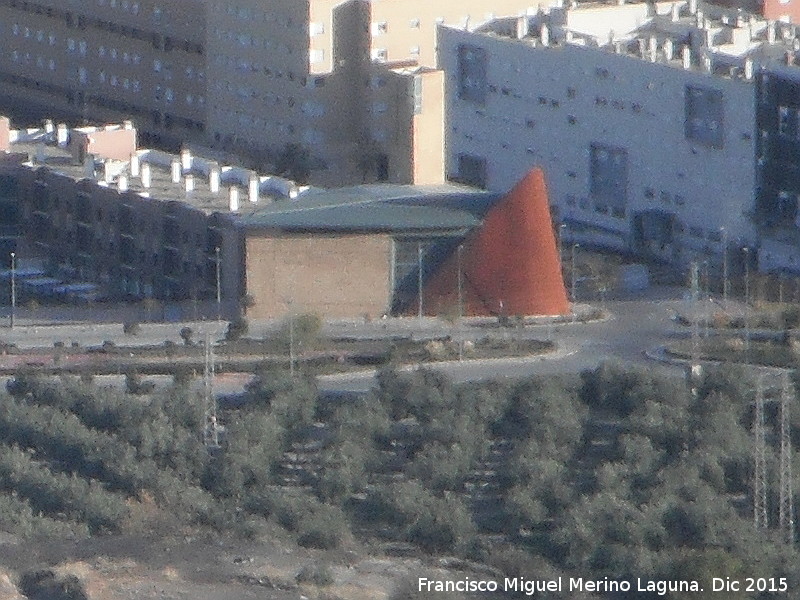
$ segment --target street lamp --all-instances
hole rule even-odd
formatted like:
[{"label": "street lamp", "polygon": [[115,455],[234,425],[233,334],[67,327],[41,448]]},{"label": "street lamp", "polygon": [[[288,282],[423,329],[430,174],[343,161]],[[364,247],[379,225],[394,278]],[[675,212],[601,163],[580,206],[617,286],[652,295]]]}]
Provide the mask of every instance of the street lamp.
[{"label": "street lamp", "polygon": [[576,285],[577,280],[576,275],[576,256],[579,245],[577,242],[572,245],[571,262],[571,281],[572,311],[572,319],[575,323],[577,316],[576,306],[577,302]]},{"label": "street lamp", "polygon": [[15,252],[10,252],[11,270],[11,298],[10,321],[10,328],[13,329],[14,325],[16,305],[16,265]]},{"label": "street lamp", "polygon": [[423,269],[422,271],[423,263],[423,255],[422,242],[418,241],[417,247],[418,277],[418,319],[421,321],[423,317]]},{"label": "street lamp", "polygon": [[567,226],[565,222],[559,225],[558,246],[558,251],[559,263],[561,266],[563,259],[563,240]]},{"label": "street lamp", "polygon": [[458,318],[459,338],[458,345],[459,361],[463,360],[463,339],[462,325],[464,309],[463,306],[463,283],[462,260],[463,245],[459,245],[457,249],[457,282],[458,304]]},{"label": "street lamp", "polygon": [[293,302],[291,299],[287,301],[289,308],[289,315],[290,359],[290,377],[294,379],[295,367],[295,355],[294,332],[294,321]]},{"label": "street lamp", "polygon": [[722,232],[723,256],[723,305],[727,310],[727,301],[729,290],[728,258],[728,234],[727,230],[724,226],[720,228]]},{"label": "street lamp", "polygon": [[576,292],[576,284],[577,280],[576,275],[576,258],[577,250],[579,247],[579,243],[575,243],[572,245],[571,262],[571,294],[573,303],[576,303],[577,299]]},{"label": "street lamp", "polygon": [[746,356],[749,360],[750,342],[750,299],[749,262],[749,250],[748,246],[743,248],[745,263],[745,324],[745,346]]},{"label": "street lamp", "polygon": [[220,250],[218,245],[215,249],[215,264],[216,286],[217,319],[219,321],[221,321],[221,279]]}]

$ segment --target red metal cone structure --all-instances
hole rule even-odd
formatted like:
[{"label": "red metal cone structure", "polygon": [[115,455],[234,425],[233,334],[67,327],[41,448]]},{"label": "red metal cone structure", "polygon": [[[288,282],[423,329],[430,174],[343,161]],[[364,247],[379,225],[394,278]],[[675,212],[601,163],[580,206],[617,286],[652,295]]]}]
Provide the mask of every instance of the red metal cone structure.
[{"label": "red metal cone structure", "polygon": [[530,171],[511,191],[489,210],[481,227],[467,236],[462,246],[460,262],[456,250],[425,285],[423,303],[427,313],[433,315],[452,310],[458,304],[458,270],[461,262],[463,315],[476,316],[503,315],[561,315],[569,313],[569,305],[558,254],[543,172],[537,167]]}]

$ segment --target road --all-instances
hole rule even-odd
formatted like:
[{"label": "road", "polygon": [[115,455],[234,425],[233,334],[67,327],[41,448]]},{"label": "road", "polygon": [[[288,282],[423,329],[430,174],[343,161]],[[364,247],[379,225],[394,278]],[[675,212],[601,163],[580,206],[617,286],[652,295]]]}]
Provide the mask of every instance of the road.
[{"label": "road", "polygon": [[[647,291],[635,298],[599,302],[592,305],[605,309],[610,316],[600,322],[532,325],[521,329],[488,329],[474,326],[474,322],[458,327],[448,325],[436,318],[405,318],[382,320],[367,323],[360,321],[335,321],[326,325],[325,333],[332,336],[375,338],[398,336],[421,338],[445,335],[475,339],[489,334],[528,338],[553,339],[559,349],[550,356],[441,363],[431,367],[441,370],[458,382],[500,377],[516,378],[528,375],[574,372],[595,367],[603,361],[615,360],[673,373],[679,372],[680,368],[646,359],[645,352],[665,343],[676,329],[671,317],[686,306],[682,297],[686,290],[674,288],[661,288]],[[82,347],[97,346],[110,339],[118,345],[137,346],[160,344],[166,340],[181,343],[179,332],[184,325],[194,329],[194,340],[201,340],[207,331],[212,338],[219,341],[224,335],[226,322],[204,321],[180,323],[141,323],[138,335],[125,335],[119,323],[104,323],[34,324],[21,320],[15,328],[0,328],[0,340],[17,345],[21,349],[52,346],[56,341],[68,346],[76,343]],[[364,372],[320,377],[321,389],[328,391],[366,391],[372,386],[374,372]],[[260,337],[280,326],[279,322],[251,322],[249,336]]]},{"label": "road", "polygon": [[[594,304],[609,312],[609,318],[599,322],[532,326],[520,331],[510,329],[507,335],[553,339],[559,350],[550,356],[511,359],[479,360],[426,365],[443,372],[458,382],[502,377],[517,378],[533,374],[573,373],[596,367],[601,363],[609,360],[635,364],[670,374],[680,374],[684,367],[654,361],[646,357],[645,352],[664,344],[679,330],[671,319],[686,303],[682,298],[683,290],[675,289],[652,290],[643,299],[617,300]],[[320,387],[328,391],[366,391],[373,386],[373,372],[363,372],[320,377]],[[483,334],[472,332],[476,337]]]}]

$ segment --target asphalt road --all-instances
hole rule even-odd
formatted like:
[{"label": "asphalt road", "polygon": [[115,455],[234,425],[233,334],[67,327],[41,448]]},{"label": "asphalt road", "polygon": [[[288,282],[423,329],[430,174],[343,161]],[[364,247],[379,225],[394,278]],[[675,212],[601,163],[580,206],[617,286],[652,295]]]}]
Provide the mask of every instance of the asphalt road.
[{"label": "asphalt road", "polygon": [[[616,361],[635,364],[670,374],[681,374],[684,367],[655,361],[646,357],[646,352],[665,344],[674,334],[686,333],[672,322],[672,317],[687,304],[682,298],[684,290],[674,289],[651,290],[638,299],[617,300],[594,304],[609,311],[609,318],[599,322],[532,326],[520,331],[510,329],[506,335],[553,339],[559,348],[550,356],[510,359],[478,360],[427,365],[443,372],[459,382],[492,378],[517,378],[535,374],[572,373],[595,367],[605,361]],[[373,387],[373,372],[363,372],[320,377],[320,386],[324,391],[365,391]],[[482,332],[470,332],[479,337]]]},{"label": "asphalt road", "polygon": [[[443,363],[433,366],[459,381],[504,377],[516,378],[528,375],[575,372],[594,367],[604,361],[614,360],[679,374],[681,368],[647,359],[645,352],[664,344],[677,329],[671,319],[676,312],[687,307],[683,297],[685,290],[676,288],[659,288],[646,291],[634,298],[592,303],[608,311],[609,317],[601,322],[532,325],[523,329],[489,330],[469,324],[457,328],[434,318],[408,318],[380,320],[369,323],[354,321],[336,321],[325,326],[325,333],[334,336],[376,338],[397,336],[421,338],[445,335],[476,339],[488,334],[555,340],[558,350],[550,355],[539,357],[485,360]],[[125,335],[120,323],[33,323],[19,319],[15,328],[0,327],[0,341],[16,344],[21,349],[52,346],[57,340],[68,346],[76,343],[83,347],[100,345],[106,340],[112,340],[118,345],[134,346],[160,344],[166,340],[181,343],[179,332],[182,326],[193,327],[195,340],[203,339],[207,331],[214,340],[223,338],[226,322],[206,321],[179,323],[143,323],[137,336]],[[373,385],[373,372],[364,372],[320,377],[320,387],[328,391],[366,391]],[[257,338],[280,326],[279,322],[250,323],[250,335]]]}]

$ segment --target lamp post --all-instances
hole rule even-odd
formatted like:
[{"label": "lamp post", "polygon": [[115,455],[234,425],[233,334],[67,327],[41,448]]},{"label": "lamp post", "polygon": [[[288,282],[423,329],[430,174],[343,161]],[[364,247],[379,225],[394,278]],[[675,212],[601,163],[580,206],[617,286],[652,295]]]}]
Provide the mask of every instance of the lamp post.
[{"label": "lamp post", "polygon": [[216,286],[217,321],[221,321],[221,279],[220,250],[218,245],[215,249],[215,264]]},{"label": "lamp post", "polygon": [[567,226],[564,222],[559,226],[558,237],[558,251],[559,263],[561,266],[563,259],[563,240]]},{"label": "lamp post", "polygon": [[421,321],[423,317],[423,269],[422,271],[423,263],[423,255],[422,242],[418,241],[417,247],[418,277],[418,319]]},{"label": "lamp post", "polygon": [[576,292],[576,285],[577,281],[576,270],[576,259],[577,251],[579,247],[579,243],[575,243],[572,245],[571,262],[571,294],[573,303],[576,303],[577,299]]},{"label": "lamp post", "polygon": [[723,226],[721,229],[722,233],[723,253],[723,305],[727,310],[727,302],[729,290],[728,258],[728,234],[727,229]]},{"label": "lamp post", "polygon": [[295,355],[294,332],[294,321],[293,302],[291,299],[287,301],[289,308],[289,316],[290,356],[290,377],[293,378],[295,371]]},{"label": "lamp post", "polygon": [[576,310],[577,298],[576,285],[577,281],[576,270],[576,256],[579,245],[577,242],[572,245],[571,260],[571,293],[573,306],[572,307],[572,311],[573,323],[576,319]]},{"label": "lamp post", "polygon": [[459,245],[457,249],[457,282],[458,304],[458,326],[459,330],[458,353],[459,362],[463,360],[463,339],[462,325],[464,309],[463,304],[463,283],[462,260],[463,245]]},{"label": "lamp post", "polygon": [[749,269],[749,248],[744,246],[743,250],[745,262],[744,266],[745,268],[745,346],[746,356],[749,360],[750,342],[750,292]]},{"label": "lamp post", "polygon": [[16,304],[16,263],[15,252],[10,252],[11,270],[11,298],[10,321],[10,329],[14,327]]}]

